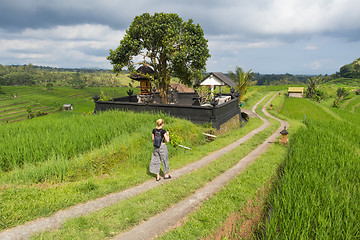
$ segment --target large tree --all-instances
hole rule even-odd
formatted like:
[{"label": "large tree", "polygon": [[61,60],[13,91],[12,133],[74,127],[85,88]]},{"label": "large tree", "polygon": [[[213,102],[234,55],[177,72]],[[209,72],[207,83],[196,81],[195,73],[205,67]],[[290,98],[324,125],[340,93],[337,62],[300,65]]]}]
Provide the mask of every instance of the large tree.
[{"label": "large tree", "polygon": [[152,15],[145,13],[139,16],[136,16],[116,50],[110,50],[110,54],[108,58],[113,66],[114,72],[120,72],[126,67],[131,70],[134,68],[134,59],[138,56],[142,54],[150,60],[148,64],[152,67],[155,73],[153,80],[160,93],[161,103],[167,102],[167,92],[170,81],[170,76],[178,77],[183,84],[190,85],[194,79],[201,79],[202,75],[205,70],[206,61],[210,56],[207,43],[202,29],[199,24],[194,24],[192,19],[185,22],[175,13],[156,13]]}]

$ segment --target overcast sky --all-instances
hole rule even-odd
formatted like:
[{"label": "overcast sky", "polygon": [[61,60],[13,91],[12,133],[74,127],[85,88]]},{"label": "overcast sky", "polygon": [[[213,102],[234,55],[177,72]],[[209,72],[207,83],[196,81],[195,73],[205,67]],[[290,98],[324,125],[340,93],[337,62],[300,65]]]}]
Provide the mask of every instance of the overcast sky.
[{"label": "overcast sky", "polygon": [[212,57],[207,61],[207,71],[215,71],[227,72],[239,66],[246,70],[251,69],[255,72],[264,73],[319,74],[334,74],[342,65],[347,64],[360,57],[360,0],[205,0],[201,1],[193,0],[125,0],[0,0],[0,65],[29,64],[45,66],[77,68],[87,67],[111,69],[111,65],[106,58],[109,54],[109,49],[115,49],[135,16],[147,12],[152,14],[156,12],[176,13],[185,21],[191,18],[203,28]]}]

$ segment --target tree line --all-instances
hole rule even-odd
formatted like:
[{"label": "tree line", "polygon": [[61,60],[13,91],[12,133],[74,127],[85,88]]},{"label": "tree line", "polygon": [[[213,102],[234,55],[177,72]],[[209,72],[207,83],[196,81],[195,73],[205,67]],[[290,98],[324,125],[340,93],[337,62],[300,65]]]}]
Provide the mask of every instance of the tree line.
[{"label": "tree line", "polygon": [[[4,66],[0,64],[0,85],[16,85],[39,86],[51,87],[52,86],[65,86],[78,88],[89,87],[99,87],[103,86],[116,87],[123,86],[120,82],[115,80],[117,76],[111,70],[95,69],[72,69],[35,66],[31,64],[25,65]],[[276,85],[299,84],[299,85],[306,84],[309,77],[315,77],[312,75],[293,75],[288,73],[284,74],[267,74],[253,73],[251,80],[255,82],[256,85]],[[330,76],[317,76],[322,78],[324,82],[332,80],[341,77],[340,73],[337,73]],[[128,73],[125,70],[124,73]],[[203,74],[205,77],[206,73]]]},{"label": "tree line", "polygon": [[[118,87],[123,84],[116,80],[116,75],[111,70],[95,69],[55,68],[46,66],[36,66],[31,64],[23,65],[10,65],[4,66],[0,64],[0,85],[12,85],[43,86],[47,87],[56,86],[66,86],[78,88],[89,87],[103,87],[101,86]],[[360,79],[360,58],[349,64],[347,64],[341,67],[339,72],[331,75],[318,76],[310,75],[293,75],[289,73],[283,74],[267,74],[253,73],[251,80],[255,82],[256,85],[269,85],[308,84],[308,79],[314,77],[321,78],[322,82],[326,82],[341,78],[356,79]],[[125,69],[123,73],[128,73]]]},{"label": "tree line", "polygon": [[19,85],[51,87],[56,86],[63,86],[76,88],[93,87],[101,87],[105,86],[118,87],[122,84],[116,76],[111,70],[95,69],[71,69],[36,66],[31,64],[23,65],[11,65],[4,66],[0,64],[0,85]]},{"label": "tree line", "polygon": [[[51,86],[89,87],[112,86],[120,86],[118,82],[112,81],[116,76],[112,71],[99,69],[72,69],[35,66],[31,64],[25,65],[4,66],[0,64],[0,85],[6,85]],[[267,74],[253,73],[252,81],[255,81],[257,85],[275,85],[298,84],[305,84],[308,78],[313,76],[305,75],[277,74]],[[205,77],[206,73],[203,74]]]},{"label": "tree line", "polygon": [[288,73],[284,74],[266,74],[254,73],[252,81],[256,81],[257,86],[258,85],[278,85],[299,84],[304,84],[306,83],[308,78],[314,76],[312,75],[293,75]]}]

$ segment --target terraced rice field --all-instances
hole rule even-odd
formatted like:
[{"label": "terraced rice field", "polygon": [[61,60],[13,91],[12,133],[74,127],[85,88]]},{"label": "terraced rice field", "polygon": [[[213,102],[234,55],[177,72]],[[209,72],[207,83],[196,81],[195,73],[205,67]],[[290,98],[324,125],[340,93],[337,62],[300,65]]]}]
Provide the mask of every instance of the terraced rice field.
[{"label": "terraced rice field", "polygon": [[96,88],[76,89],[61,87],[56,87],[49,89],[41,87],[15,86],[2,86],[0,93],[0,123],[11,123],[28,119],[28,109],[31,109],[31,113],[35,116],[45,114],[50,114],[61,111],[64,104],[72,104],[74,108],[73,112],[77,112],[79,113],[92,111],[94,106],[92,97],[95,93],[100,94],[100,90],[104,89],[116,92],[118,96],[125,95],[127,88],[120,88],[116,89],[106,88]]}]

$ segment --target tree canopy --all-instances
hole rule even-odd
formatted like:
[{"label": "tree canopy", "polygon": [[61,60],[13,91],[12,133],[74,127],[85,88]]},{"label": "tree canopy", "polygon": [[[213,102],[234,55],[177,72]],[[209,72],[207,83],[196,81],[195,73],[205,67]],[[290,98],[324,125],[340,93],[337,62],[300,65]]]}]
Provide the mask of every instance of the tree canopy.
[{"label": "tree canopy", "polygon": [[206,60],[210,57],[207,43],[202,29],[199,24],[194,24],[192,18],[185,22],[176,13],[156,13],[152,15],[145,13],[139,16],[136,16],[116,50],[110,50],[110,54],[108,58],[113,66],[114,72],[121,72],[123,68],[134,69],[134,59],[142,54],[151,61],[147,64],[152,67],[154,71],[154,76],[153,80],[156,86],[160,91],[160,96],[163,102],[167,102],[167,92],[170,81],[170,76],[178,77],[183,84],[190,85],[195,78],[200,79],[205,71]]}]

